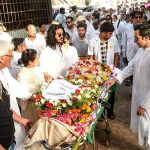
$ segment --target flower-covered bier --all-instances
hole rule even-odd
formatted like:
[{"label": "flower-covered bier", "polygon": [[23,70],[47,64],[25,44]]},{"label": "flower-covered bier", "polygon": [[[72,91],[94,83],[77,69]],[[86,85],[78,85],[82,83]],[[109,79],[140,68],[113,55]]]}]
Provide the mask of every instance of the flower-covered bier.
[{"label": "flower-covered bier", "polygon": [[96,104],[96,100],[99,95],[100,97],[102,87],[104,82],[109,79],[112,73],[112,72],[109,66],[104,65],[96,61],[84,60],[80,60],[80,61],[69,68],[66,76],[66,80],[73,84],[78,85],[78,87],[74,93],[69,94],[67,99],[45,99],[43,95],[42,94],[43,90],[39,92],[34,95],[36,100],[35,103],[39,111],[39,118],[43,117],[54,118],[59,120],[71,126],[74,126],[77,132],[79,132],[83,134],[85,129],[85,125],[90,126],[96,117],[94,112]]},{"label": "flower-covered bier", "polygon": [[66,77],[68,81],[76,85],[82,85],[86,87],[87,86],[91,86],[94,90],[95,88],[95,86],[101,86],[105,81],[109,79],[112,73],[112,72],[109,66],[103,64],[97,61],[91,60],[80,60],[80,61],[76,63],[68,69],[68,71]]}]

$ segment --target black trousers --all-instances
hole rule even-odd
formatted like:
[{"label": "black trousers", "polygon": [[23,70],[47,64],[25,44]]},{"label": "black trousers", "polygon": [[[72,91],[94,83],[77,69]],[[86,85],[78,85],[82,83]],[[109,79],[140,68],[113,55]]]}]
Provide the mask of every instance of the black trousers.
[{"label": "black trousers", "polygon": [[111,116],[113,113],[114,106],[115,100],[115,92],[114,90],[111,94],[109,99],[108,102],[110,104],[110,108],[107,108],[107,116]]}]

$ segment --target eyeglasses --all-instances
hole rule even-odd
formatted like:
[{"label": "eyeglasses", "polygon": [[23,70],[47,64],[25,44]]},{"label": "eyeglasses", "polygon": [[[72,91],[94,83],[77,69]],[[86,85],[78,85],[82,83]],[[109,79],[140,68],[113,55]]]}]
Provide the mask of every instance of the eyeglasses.
[{"label": "eyeglasses", "polygon": [[13,54],[9,55],[3,55],[9,57],[13,57]]},{"label": "eyeglasses", "polygon": [[141,19],[143,17],[141,16],[136,16],[133,18],[137,19]]}]

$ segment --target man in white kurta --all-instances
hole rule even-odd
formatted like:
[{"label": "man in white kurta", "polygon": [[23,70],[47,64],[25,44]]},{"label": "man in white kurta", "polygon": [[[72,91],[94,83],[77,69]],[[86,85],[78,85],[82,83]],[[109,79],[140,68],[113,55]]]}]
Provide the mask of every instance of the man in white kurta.
[{"label": "man in white kurta", "polygon": [[129,63],[127,67],[125,67],[121,73],[116,76],[118,77],[116,77],[120,83],[125,79],[130,76],[133,75],[133,85],[132,94],[131,113],[131,118],[130,127],[133,132],[138,133],[139,137],[139,144],[143,145],[144,143],[144,138],[147,137],[148,139],[148,144],[150,144],[150,137],[149,139],[150,133],[149,135],[150,115],[150,81],[149,83],[150,75],[150,25],[146,26],[142,25],[139,29],[135,31],[135,38],[136,42],[140,48],[137,52],[135,56]]},{"label": "man in white kurta", "polygon": [[63,25],[57,24],[52,24],[49,29],[48,31],[47,38],[47,46],[42,52],[40,58],[40,66],[43,72],[50,75],[51,77],[56,78],[60,77],[61,74],[62,76],[62,71],[64,67],[63,58],[63,54],[61,48],[61,47],[63,43],[64,34],[64,30],[62,26]]},{"label": "man in white kurta", "polygon": [[35,49],[37,52],[39,57],[41,53],[45,48],[46,46],[46,42],[45,39],[42,35],[38,34],[36,34],[36,29],[34,25],[33,24],[29,24],[27,27],[27,37],[25,38],[25,42],[27,49]]},{"label": "man in white kurta", "polygon": [[138,107],[142,102],[144,100],[150,89],[150,82],[148,82],[150,77],[150,67],[149,69],[150,63],[150,48],[146,48],[148,49],[139,49],[136,55],[135,56],[128,65],[128,66],[124,68],[120,75],[117,76],[117,79],[121,82],[128,77],[132,75],[133,75],[133,82],[132,95],[131,112],[131,119],[130,128],[131,128],[133,132],[138,132],[139,117],[137,116],[136,111]]}]

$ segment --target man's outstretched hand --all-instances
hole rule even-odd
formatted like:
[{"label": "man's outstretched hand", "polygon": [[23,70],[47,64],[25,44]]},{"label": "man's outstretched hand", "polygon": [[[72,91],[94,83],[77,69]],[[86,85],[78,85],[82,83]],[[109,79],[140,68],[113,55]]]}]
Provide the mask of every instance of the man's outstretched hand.
[{"label": "man's outstretched hand", "polygon": [[104,86],[106,86],[110,88],[113,84],[114,85],[117,80],[115,79],[111,79],[107,80],[104,84]]}]

